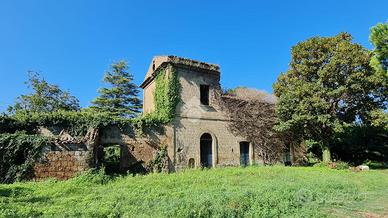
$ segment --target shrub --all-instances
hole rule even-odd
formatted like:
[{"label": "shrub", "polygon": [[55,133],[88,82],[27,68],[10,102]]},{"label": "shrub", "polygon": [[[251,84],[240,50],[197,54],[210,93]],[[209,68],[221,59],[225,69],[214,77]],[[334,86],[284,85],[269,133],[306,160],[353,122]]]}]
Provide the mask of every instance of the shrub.
[{"label": "shrub", "polygon": [[345,170],[349,169],[349,164],[345,162],[341,161],[337,161],[339,162],[335,162],[335,166],[334,169],[341,170]]}]

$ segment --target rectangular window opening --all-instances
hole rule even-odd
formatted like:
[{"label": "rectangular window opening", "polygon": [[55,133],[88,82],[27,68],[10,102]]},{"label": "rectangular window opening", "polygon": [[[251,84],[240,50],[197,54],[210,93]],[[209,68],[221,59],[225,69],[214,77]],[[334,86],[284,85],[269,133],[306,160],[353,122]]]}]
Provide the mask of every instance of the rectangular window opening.
[{"label": "rectangular window opening", "polygon": [[200,100],[202,105],[209,105],[209,85],[200,85]]}]

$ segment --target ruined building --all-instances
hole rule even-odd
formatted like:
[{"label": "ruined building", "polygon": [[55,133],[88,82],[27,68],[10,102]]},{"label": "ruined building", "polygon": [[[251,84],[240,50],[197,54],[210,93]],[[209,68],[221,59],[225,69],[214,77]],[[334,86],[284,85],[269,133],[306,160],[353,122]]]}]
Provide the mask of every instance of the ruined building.
[{"label": "ruined building", "polygon": [[[210,64],[172,56],[156,56],[152,61],[145,78],[144,82],[141,86],[144,90],[144,96],[143,109],[145,114],[155,110],[154,105],[153,93],[155,88],[154,78],[161,69],[165,68],[171,64],[177,74],[181,88],[180,91],[181,96],[176,111],[176,115],[170,126],[172,135],[168,148],[169,156],[173,159],[174,167],[179,168],[206,166],[208,167],[240,165],[240,162],[244,164],[249,164],[253,163],[254,159],[252,144],[241,138],[235,136],[228,130],[227,125],[228,119],[217,104],[215,96],[215,92],[220,89],[220,69],[218,65]],[[167,68],[167,76],[172,68]]]},{"label": "ruined building", "polygon": [[[233,166],[248,165],[261,162],[260,158],[255,154],[253,144],[246,140],[231,133],[228,128],[228,118],[217,103],[216,94],[220,89],[220,67],[216,65],[173,56],[155,56],[152,61],[140,87],[144,90],[143,109],[144,114],[151,113],[156,110],[155,106],[154,95],[156,85],[155,78],[163,70],[166,77],[171,76],[173,70],[179,82],[180,88],[180,98],[176,108],[176,114],[171,123],[157,129],[149,129],[142,135],[137,134],[133,128],[129,127],[123,130],[115,126],[108,127],[97,133],[90,131],[86,139],[77,143],[69,141],[69,146],[64,146],[60,149],[46,151],[46,160],[35,165],[35,174],[37,178],[51,177],[68,178],[80,171],[98,165],[104,150],[113,145],[119,150],[119,168],[132,171],[134,167],[146,168],[162,145],[167,147],[168,159],[167,164],[170,171],[174,171],[187,168]],[[72,137],[62,132],[58,137]]]}]

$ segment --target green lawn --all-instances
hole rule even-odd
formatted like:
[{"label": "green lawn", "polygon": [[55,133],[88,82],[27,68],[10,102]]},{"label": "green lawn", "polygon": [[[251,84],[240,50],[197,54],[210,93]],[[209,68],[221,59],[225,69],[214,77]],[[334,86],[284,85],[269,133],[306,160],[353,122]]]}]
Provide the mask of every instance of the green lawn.
[{"label": "green lawn", "polygon": [[97,217],[213,217],[303,217],[372,216],[388,216],[388,170],[374,170],[356,173],[345,170],[336,170],[324,168],[286,167],[268,167],[229,168],[205,170],[193,170],[171,174],[155,174],[134,177],[129,176],[108,180],[102,175],[91,176],[87,174],[67,181],[57,181],[51,180],[40,182],[17,183],[9,185],[0,185],[0,217],[72,217],[76,216]]}]

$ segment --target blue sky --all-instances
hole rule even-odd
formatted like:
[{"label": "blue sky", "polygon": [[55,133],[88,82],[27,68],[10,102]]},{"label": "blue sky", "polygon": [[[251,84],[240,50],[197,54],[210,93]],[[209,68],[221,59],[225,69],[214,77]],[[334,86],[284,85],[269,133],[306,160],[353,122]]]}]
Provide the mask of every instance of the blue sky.
[{"label": "blue sky", "polygon": [[279,1],[225,1],[193,1],[95,0],[1,0],[0,8],[0,111],[12,104],[18,95],[29,92],[24,83],[28,70],[38,71],[51,83],[57,84],[80,99],[81,106],[88,106],[90,101],[97,96],[97,90],[102,84],[102,76],[113,60],[127,59],[137,84],[142,81],[153,55],[176,55],[221,65],[223,87],[230,88],[240,85],[262,89],[272,93],[272,86],[280,72],[286,71],[290,60],[290,48],[298,42],[313,36],[331,36],[345,30],[354,36],[354,41],[371,48],[368,38],[370,27],[379,22],[388,21],[388,0],[340,0],[313,1],[309,0]]}]

